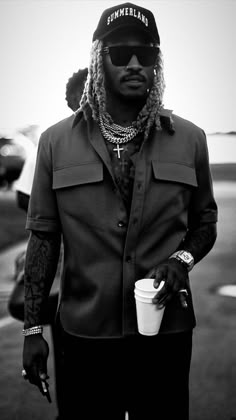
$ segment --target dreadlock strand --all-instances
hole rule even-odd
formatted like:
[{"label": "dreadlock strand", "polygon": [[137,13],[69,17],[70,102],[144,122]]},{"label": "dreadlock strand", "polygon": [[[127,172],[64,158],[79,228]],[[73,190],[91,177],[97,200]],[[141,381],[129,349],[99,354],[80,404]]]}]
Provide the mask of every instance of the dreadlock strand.
[{"label": "dreadlock strand", "polygon": [[[160,111],[160,104],[158,96],[158,90],[155,84],[155,83],[154,83],[149,96],[149,100],[147,105],[149,116],[146,125],[144,135],[144,139],[148,138],[150,131],[154,124],[157,130],[161,129],[159,113]],[[154,82],[155,82],[156,76],[154,76]]]},{"label": "dreadlock strand", "polygon": [[139,117],[144,113],[148,115],[144,135],[144,137],[146,140],[154,124],[157,130],[161,130],[160,113],[163,106],[162,102],[165,85],[164,81],[163,72],[163,61],[161,51],[158,56],[158,61],[157,63],[153,80],[153,85],[150,92],[144,107],[140,112]]},{"label": "dreadlock strand", "polygon": [[90,63],[88,69],[88,75],[83,94],[80,102],[82,111],[83,111],[86,120],[86,113],[85,111],[87,103],[89,104],[92,111],[92,116],[95,120],[96,117],[95,106],[94,83],[93,85],[94,77],[94,73],[96,73],[96,56],[97,46],[99,42],[100,41],[95,41],[92,45],[92,47],[90,57]]},{"label": "dreadlock strand", "polygon": [[158,98],[159,98],[159,102],[158,107],[159,107],[159,111],[156,115],[155,120],[155,125],[157,129],[161,129],[160,112],[160,111],[163,107],[163,97],[165,88],[164,71],[163,56],[161,52],[161,50],[158,57],[157,73],[156,74],[155,80],[156,78],[154,85],[159,93]]},{"label": "dreadlock strand", "polygon": [[97,105],[96,90],[97,70],[97,59],[99,42],[98,40],[93,43],[91,54],[90,77],[89,91],[88,102],[91,108],[92,112],[92,116],[94,120],[97,120]]},{"label": "dreadlock strand", "polygon": [[104,74],[103,61],[102,50],[103,44],[104,43],[100,42],[100,47],[98,51],[98,55],[97,60],[98,58],[97,65],[97,87],[96,92],[98,103],[98,113],[102,114],[105,113],[106,109],[106,96],[105,87]]}]

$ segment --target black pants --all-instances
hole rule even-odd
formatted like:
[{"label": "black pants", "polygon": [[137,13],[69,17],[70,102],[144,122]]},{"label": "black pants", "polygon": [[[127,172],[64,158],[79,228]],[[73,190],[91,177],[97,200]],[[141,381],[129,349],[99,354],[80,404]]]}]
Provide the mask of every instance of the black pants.
[{"label": "black pants", "polygon": [[61,406],[64,407],[64,403],[62,406],[63,401],[64,389],[63,373],[61,361],[62,360],[61,355],[61,348],[60,335],[57,327],[53,322],[51,325],[50,323],[53,349],[54,372],[55,380],[55,391],[57,410],[59,418],[60,420],[61,416],[61,410],[62,410]]},{"label": "black pants", "polygon": [[189,376],[192,347],[192,332],[146,337],[140,335],[119,339],[90,339],[74,337],[65,333],[62,334],[62,350],[61,367],[62,379],[64,383],[63,390],[63,401],[60,401],[60,413],[62,420],[93,420],[97,419],[108,420],[124,420],[126,410],[129,414],[129,420],[173,420],[177,418],[184,420],[189,420]]}]

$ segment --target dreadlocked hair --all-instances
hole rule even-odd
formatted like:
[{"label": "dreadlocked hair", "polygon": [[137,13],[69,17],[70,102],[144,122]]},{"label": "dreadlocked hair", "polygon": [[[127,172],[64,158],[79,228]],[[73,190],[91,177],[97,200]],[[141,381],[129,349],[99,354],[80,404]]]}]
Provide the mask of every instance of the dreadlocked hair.
[{"label": "dreadlocked hair", "polygon": [[84,111],[87,103],[88,103],[92,111],[92,116],[95,121],[99,121],[99,114],[105,113],[106,103],[105,97],[106,98],[104,78],[103,62],[102,51],[102,41],[97,40],[93,42],[90,59],[90,63],[88,69],[88,75],[83,94],[81,100],[80,105],[82,110]]},{"label": "dreadlocked hair", "polygon": [[[103,43],[100,39],[93,42],[91,53],[90,62],[88,69],[88,75],[83,94],[80,104],[86,119],[85,108],[88,103],[92,112],[92,116],[95,121],[99,121],[99,115],[105,115],[112,124],[113,120],[106,110],[106,97],[104,73],[102,51]],[[163,96],[165,87],[165,83],[163,73],[163,57],[161,51],[159,51],[157,62],[154,69],[153,85],[148,95],[146,103],[139,113],[137,119],[133,124],[138,129],[143,130],[144,126],[144,139],[148,138],[150,131],[154,125],[157,130],[161,130],[160,112],[163,107]]]},{"label": "dreadlocked hair", "polygon": [[145,123],[144,139],[148,138],[150,131],[154,125],[157,130],[161,130],[160,112],[163,107],[163,97],[165,86],[163,71],[163,57],[161,51],[159,51],[157,62],[154,69],[154,73],[153,84],[147,99],[146,103],[138,115],[136,123],[137,128],[142,128]]}]

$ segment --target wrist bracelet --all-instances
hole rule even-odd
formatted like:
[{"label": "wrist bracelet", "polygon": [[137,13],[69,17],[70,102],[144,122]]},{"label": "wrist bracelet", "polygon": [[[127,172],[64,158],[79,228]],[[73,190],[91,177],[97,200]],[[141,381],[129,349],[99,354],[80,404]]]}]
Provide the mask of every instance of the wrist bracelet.
[{"label": "wrist bracelet", "polygon": [[27,336],[37,334],[42,334],[43,332],[43,326],[41,325],[37,325],[39,326],[36,326],[25,329],[22,330],[22,334],[25,336]]}]

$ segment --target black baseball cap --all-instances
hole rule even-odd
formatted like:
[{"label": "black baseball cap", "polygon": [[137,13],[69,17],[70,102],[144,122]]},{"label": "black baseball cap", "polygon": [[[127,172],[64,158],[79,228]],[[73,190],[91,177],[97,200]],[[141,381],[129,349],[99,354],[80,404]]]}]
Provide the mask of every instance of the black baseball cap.
[{"label": "black baseball cap", "polygon": [[102,14],[98,23],[98,25],[93,35],[92,41],[105,39],[104,38],[117,30],[121,30],[126,27],[132,27],[137,30],[142,31],[150,36],[150,37],[156,44],[160,45],[160,39],[155,20],[153,13],[147,9],[131,3],[124,3],[119,5],[111,7],[105,10]]}]

